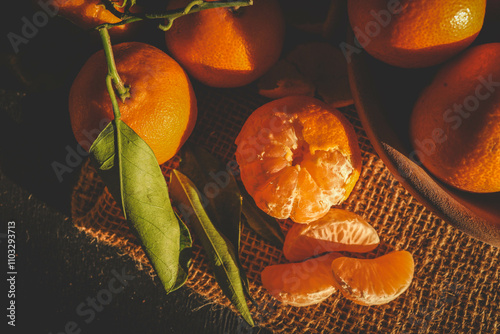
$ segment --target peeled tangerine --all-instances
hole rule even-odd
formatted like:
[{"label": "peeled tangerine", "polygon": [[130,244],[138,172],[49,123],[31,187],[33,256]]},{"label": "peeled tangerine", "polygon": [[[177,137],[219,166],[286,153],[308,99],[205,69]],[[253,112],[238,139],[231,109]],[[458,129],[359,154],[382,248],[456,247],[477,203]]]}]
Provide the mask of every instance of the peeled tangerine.
[{"label": "peeled tangerine", "polygon": [[339,251],[357,252],[360,253],[369,252],[378,246],[380,240],[376,231],[367,221],[360,216],[351,212],[341,209],[332,208],[325,216],[315,221],[308,224],[294,224],[287,233],[284,244],[283,251],[286,258],[290,261],[301,261],[309,257],[320,255],[326,252]]},{"label": "peeled tangerine", "polygon": [[335,284],[331,270],[331,265],[333,260],[341,256],[339,253],[330,253],[320,257],[297,263],[282,264],[269,266],[264,269],[261,274],[262,285],[277,299],[286,304],[294,306],[306,306],[318,303],[326,299],[336,291]]},{"label": "peeled tangerine", "polygon": [[324,216],[332,205],[338,205],[348,197],[359,177],[361,169],[361,155],[356,135],[352,126],[338,110],[315,98],[304,96],[291,96],[269,102],[253,112],[245,123],[236,140],[237,149],[236,159],[240,167],[242,181],[246,189],[255,201],[258,207],[271,216],[280,219],[290,218],[296,223],[308,223]]},{"label": "peeled tangerine", "polygon": [[396,251],[374,259],[360,259],[343,257],[335,259],[331,264],[331,268],[335,282],[335,284],[344,296],[358,304],[365,305],[378,305],[387,303],[393,300],[403,293],[410,286],[414,272],[414,263],[412,255],[406,251]]}]

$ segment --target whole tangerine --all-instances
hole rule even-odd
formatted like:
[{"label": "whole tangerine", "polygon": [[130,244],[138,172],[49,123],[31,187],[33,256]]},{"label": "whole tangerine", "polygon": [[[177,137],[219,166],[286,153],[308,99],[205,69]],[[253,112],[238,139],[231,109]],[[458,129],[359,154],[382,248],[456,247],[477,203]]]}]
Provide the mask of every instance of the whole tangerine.
[{"label": "whole tangerine", "polygon": [[376,0],[348,0],[348,12],[350,23],[361,46],[374,57],[389,64],[400,67],[409,68],[425,67],[435,65],[443,62],[469,46],[479,33],[482,27],[485,15],[486,0],[451,1],[429,0],[404,0],[398,1]]},{"label": "whole tangerine", "polygon": [[445,65],[437,74],[430,85],[424,89],[416,103],[410,121],[410,136],[417,156],[424,166],[434,175],[445,183],[462,190],[479,193],[496,192],[500,190],[500,43],[491,43],[473,47],[451,62]]},{"label": "whole tangerine", "polygon": [[307,223],[319,219],[327,213],[332,205],[338,205],[348,197],[359,177],[361,169],[361,156],[356,134],[351,124],[338,110],[315,98],[304,96],[291,96],[272,101],[255,110],[246,121],[236,139],[236,159],[240,167],[241,179],[246,189],[255,201],[257,206],[269,215],[279,219],[291,218],[294,222]]},{"label": "whole tangerine", "polygon": [[[255,0],[253,5],[237,9],[231,8],[220,8],[208,9],[181,17],[175,20],[172,27],[165,34],[167,48],[188,73],[201,82],[211,87],[236,87],[248,84],[260,77],[278,60],[283,46],[285,26],[280,6],[276,0]],[[174,0],[169,2],[168,9],[184,8],[190,2],[186,0]]]},{"label": "whole tangerine", "polygon": [[[191,133],[195,125],[197,114],[197,107],[195,95],[187,75],[177,62],[162,51],[150,45],[136,42],[117,44],[113,49],[117,70],[121,78],[130,89],[130,98],[118,102],[122,120],[136,132],[152,149],[160,165],[173,157]],[[95,138],[114,117],[111,101],[104,81],[107,74],[107,63],[102,49],[89,58],[75,79],[71,88],[69,98],[69,109],[72,128],[75,136],[80,145],[88,151]]]},{"label": "whole tangerine", "polygon": [[[59,0],[52,0],[51,4],[58,9],[59,14],[83,29],[88,30],[105,23],[117,23],[121,21],[121,19],[117,17],[102,4],[101,0],[67,0],[63,1]],[[131,24],[116,26],[111,28],[110,33],[115,36],[124,36],[134,28],[135,23]],[[123,12],[123,9],[120,7],[124,0],[118,0],[115,7],[118,11]],[[138,10],[137,6],[132,6],[131,11],[133,12]]]}]

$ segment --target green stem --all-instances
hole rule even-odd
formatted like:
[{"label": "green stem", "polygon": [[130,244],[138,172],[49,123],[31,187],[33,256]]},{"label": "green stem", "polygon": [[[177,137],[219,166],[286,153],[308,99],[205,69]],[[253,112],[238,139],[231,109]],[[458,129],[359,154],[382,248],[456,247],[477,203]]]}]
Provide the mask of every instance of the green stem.
[{"label": "green stem", "polygon": [[103,27],[99,31],[102,41],[108,67],[108,74],[112,79],[115,88],[122,102],[125,102],[126,98],[130,97],[130,88],[125,86],[118,73],[115,62],[111,43],[109,34],[107,28]]},{"label": "green stem", "polygon": [[122,147],[122,143],[121,132],[118,127],[118,123],[121,119],[117,97],[115,93],[115,89],[118,81],[124,87],[117,72],[109,36],[107,29],[103,28],[100,32],[103,42],[108,68],[108,73],[106,76],[106,87],[111,100],[113,110],[115,130],[115,155],[118,161],[117,161],[120,178],[119,177],[120,195],[121,205],[123,209],[123,214],[127,220],[127,214],[125,208],[123,188],[124,189],[123,179]]},{"label": "green stem", "polygon": [[113,81],[112,76],[108,73],[106,76],[106,85],[111,101],[115,120],[119,120],[121,119],[121,115],[119,109],[118,103],[113,85]]},{"label": "green stem", "polygon": [[216,8],[235,7],[241,7],[253,5],[253,0],[233,1],[213,1],[193,0],[184,8],[177,9],[168,11],[164,13],[155,13],[137,14],[129,13],[127,18],[123,18],[122,21],[115,23],[106,23],[98,26],[94,29],[100,30],[103,28],[111,28],[117,26],[123,25],[138,21],[150,19],[163,19],[167,20],[167,25],[160,25],[160,29],[167,31],[171,27],[174,20],[187,14],[199,12],[203,10]]},{"label": "green stem", "polygon": [[119,110],[119,108],[114,89],[111,75],[108,74],[106,77],[106,86],[112,102],[113,110],[115,117],[113,121],[115,125],[115,129],[114,133],[115,137],[115,155],[118,161],[117,161],[119,173],[119,184],[121,205],[125,219],[127,219],[127,211],[125,206],[124,197],[123,171],[122,154],[122,144],[121,131],[119,130],[117,122],[121,122],[121,116]]},{"label": "green stem", "polygon": [[[124,0],[121,6],[114,3],[113,1],[109,0],[102,0],[102,2],[105,8],[118,18],[122,20],[128,18],[130,15],[130,8],[134,6],[136,4],[136,0]],[[120,12],[117,8],[124,8],[124,12]]]}]

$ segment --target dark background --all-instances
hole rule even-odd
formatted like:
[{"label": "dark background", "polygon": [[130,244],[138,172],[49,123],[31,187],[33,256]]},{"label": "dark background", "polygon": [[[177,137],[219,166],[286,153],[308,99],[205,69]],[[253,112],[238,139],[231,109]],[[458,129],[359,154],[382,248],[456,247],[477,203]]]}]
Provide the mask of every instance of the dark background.
[{"label": "dark background", "polygon": [[[98,36],[81,30],[59,17],[52,18],[25,44],[21,44],[19,53],[15,53],[7,37],[10,31],[20,35],[24,17],[32,21],[33,14],[40,9],[28,1],[9,1],[0,14],[0,224],[0,255],[3,270],[6,274],[7,244],[7,221],[16,222],[16,328],[7,326],[6,310],[8,306],[7,287],[2,284],[1,299],[1,327],[7,329],[7,333],[243,333],[266,333],[258,328],[250,329],[241,318],[228,309],[211,303],[184,287],[166,296],[161,284],[136,268],[133,260],[117,253],[115,249],[99,244],[75,228],[70,220],[70,203],[71,191],[78,176],[79,164],[72,171],[62,175],[64,181],[60,183],[51,164],[57,161],[64,165],[68,150],[78,148],[72,134],[67,107],[67,97],[72,81],[87,58],[101,47]],[[96,297],[102,289],[106,289],[113,276],[113,270],[133,277],[123,291],[113,295],[108,305],[87,324],[88,315],[80,316],[77,312],[78,305]],[[163,49],[163,33],[146,25],[147,33],[136,36],[136,40],[147,42]],[[65,326],[73,320],[78,328],[66,331]]]}]

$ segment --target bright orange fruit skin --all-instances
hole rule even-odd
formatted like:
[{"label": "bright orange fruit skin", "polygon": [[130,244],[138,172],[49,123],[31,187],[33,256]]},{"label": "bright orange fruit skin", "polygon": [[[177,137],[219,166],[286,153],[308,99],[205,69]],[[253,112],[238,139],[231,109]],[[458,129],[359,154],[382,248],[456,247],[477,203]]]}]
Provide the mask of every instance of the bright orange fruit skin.
[{"label": "bright orange fruit skin", "polygon": [[440,69],[430,85],[422,92],[414,108],[410,122],[410,135],[415,153],[426,168],[434,175],[445,183],[462,190],[479,193],[500,192],[500,47],[500,43],[491,43],[473,47]]},{"label": "bright orange fruit skin", "polygon": [[377,233],[373,227],[360,216],[348,211],[336,208],[332,208],[326,215],[319,219],[308,224],[295,224],[288,230],[283,247],[283,251],[286,258],[290,261],[300,261],[312,256],[316,256],[328,252],[339,251],[358,252],[362,253],[370,251],[377,247],[380,241]]},{"label": "bright orange fruit skin", "polygon": [[248,118],[236,139],[236,159],[240,167],[240,175],[245,188],[255,201],[258,207],[268,214],[279,219],[291,218],[294,222],[309,223],[325,215],[332,205],[338,205],[348,197],[359,177],[361,169],[361,156],[356,134],[352,126],[339,111],[314,98],[305,96],[292,96],[272,101],[255,110]]},{"label": "bright orange fruit skin", "polygon": [[335,285],[344,296],[358,304],[367,306],[372,305],[379,305],[387,303],[395,299],[408,289],[412,281],[414,273],[414,263],[412,255],[406,251],[396,251],[374,259],[361,259],[342,257],[333,260],[331,267],[335,283]]},{"label": "bright orange fruit skin", "polygon": [[[175,20],[172,27],[165,34],[166,45],[173,56],[186,70],[192,76],[204,84],[214,87],[236,87],[248,84],[263,75],[279,58],[283,44],[284,36],[284,19],[277,0],[255,0],[252,6],[242,7],[235,13],[233,9],[225,8],[209,9],[182,17]],[[169,2],[168,9],[184,8],[190,1],[186,0],[174,0]]]},{"label": "bright orange fruit skin", "polygon": [[[197,114],[196,98],[187,74],[183,70],[171,57],[155,47],[143,43],[132,42],[119,44],[113,47],[117,70],[124,83],[130,87],[131,97],[122,102],[118,100],[122,120],[136,132],[151,148],[160,164],[172,158],[191,133],[195,125]],[[72,127],[75,137],[82,147],[88,150],[100,131],[114,118],[110,99],[105,83],[107,68],[104,52],[100,51],[91,56],[85,64],[74,81],[70,91],[69,102],[69,110]]]},{"label": "bright orange fruit skin", "polygon": [[[71,21],[82,29],[88,30],[104,23],[116,23],[122,21],[103,6],[100,0],[52,0],[52,4],[59,6],[59,14]],[[134,27],[135,23],[125,25],[117,26],[110,29],[110,33],[116,36],[122,36],[128,33]],[[123,1],[119,0],[116,5],[121,5]],[[132,10],[137,9],[137,5],[130,9]],[[117,7],[120,12],[122,9]]]},{"label": "bright orange fruit skin", "polygon": [[263,287],[277,299],[286,304],[299,307],[312,305],[319,303],[329,297],[336,291],[335,284],[331,270],[331,262],[342,255],[338,253],[330,253],[320,257],[297,263],[282,264],[269,266],[264,269],[261,274],[261,279]]},{"label": "bright orange fruit skin", "polygon": [[486,0],[470,0],[466,1],[452,0],[445,1],[437,0],[404,0],[398,1],[376,0],[348,0],[348,6],[349,20],[356,36],[364,49],[374,57],[391,65],[408,68],[432,66],[443,62],[464,49],[471,44],[481,30],[485,14]]}]

